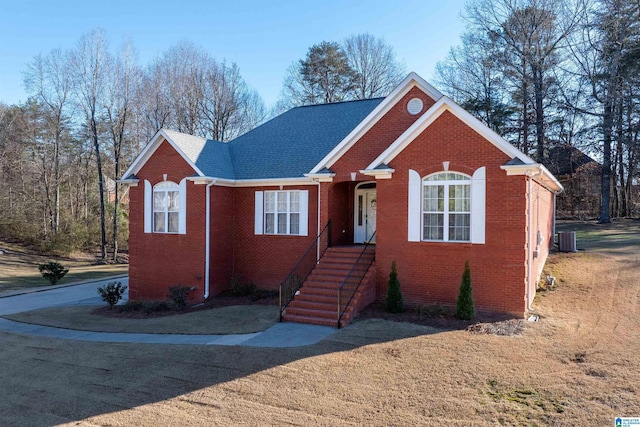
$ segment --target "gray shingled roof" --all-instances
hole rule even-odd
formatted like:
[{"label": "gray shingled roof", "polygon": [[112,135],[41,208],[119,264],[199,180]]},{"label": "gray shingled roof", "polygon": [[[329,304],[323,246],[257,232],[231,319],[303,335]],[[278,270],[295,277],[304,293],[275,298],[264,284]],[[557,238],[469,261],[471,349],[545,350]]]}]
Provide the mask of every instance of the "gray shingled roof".
[{"label": "gray shingled roof", "polygon": [[228,143],[224,143],[164,129],[167,135],[206,176],[219,178],[236,179],[300,178],[307,173],[339,143],[374,109],[379,105],[383,98],[354,101],[294,108]]},{"label": "gray shingled roof", "polygon": [[307,173],[364,119],[384,98],[370,100],[354,101],[294,108],[230,142],[231,153],[236,179],[254,179],[300,177]]},{"label": "gray shingled roof", "polygon": [[233,167],[230,155],[228,144],[220,142],[165,129],[164,131],[171,139],[185,154],[205,175],[219,178],[234,179]]}]

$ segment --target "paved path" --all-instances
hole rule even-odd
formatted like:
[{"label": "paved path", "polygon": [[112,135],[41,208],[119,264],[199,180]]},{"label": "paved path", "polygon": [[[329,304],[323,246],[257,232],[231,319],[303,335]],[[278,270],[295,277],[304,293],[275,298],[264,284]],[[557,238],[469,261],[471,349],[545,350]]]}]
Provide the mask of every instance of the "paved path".
[{"label": "paved path", "polygon": [[[83,341],[160,344],[205,345],[237,345],[261,347],[296,347],[314,344],[336,332],[335,328],[294,323],[278,323],[262,332],[247,334],[217,335],[157,334],[122,333],[95,332],[58,328],[18,322],[0,318],[0,331],[24,335]],[[102,301],[97,292],[97,288],[115,280],[111,278],[103,280],[54,288],[43,288],[28,290],[20,294],[0,294],[0,316],[49,307],[56,307],[80,305],[100,305]],[[126,277],[116,279],[124,285],[128,285],[128,279]]]}]

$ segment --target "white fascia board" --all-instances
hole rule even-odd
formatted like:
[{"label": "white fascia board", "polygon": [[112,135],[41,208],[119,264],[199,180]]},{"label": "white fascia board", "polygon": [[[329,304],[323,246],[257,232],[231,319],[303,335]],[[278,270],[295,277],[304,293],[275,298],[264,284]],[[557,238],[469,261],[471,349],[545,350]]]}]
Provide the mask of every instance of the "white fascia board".
[{"label": "white fascia board", "polygon": [[304,176],[311,179],[316,182],[333,182],[333,178],[334,178],[336,174],[334,173],[307,173],[309,174],[304,174]]},{"label": "white fascia board", "polygon": [[139,182],[139,179],[120,179],[115,181],[117,182],[117,183],[130,186],[133,187],[137,186]]},{"label": "white fascia board", "polygon": [[392,175],[395,171],[395,169],[389,168],[387,169],[370,169],[360,170],[359,172],[364,175],[373,177],[376,179],[391,179]]},{"label": "white fascia board", "polygon": [[281,185],[285,186],[304,185],[317,185],[312,179],[308,178],[275,178],[273,179],[251,179],[235,180],[233,187],[252,187],[273,186],[277,186]]},{"label": "white fascia board", "polygon": [[536,181],[551,191],[557,193],[562,192],[564,188],[551,172],[544,166],[538,163],[533,164],[517,165],[503,165],[499,167],[505,171],[508,176],[524,175],[531,177]]},{"label": "white fascia board", "polygon": [[335,147],[313,168],[311,169],[310,174],[317,173],[325,167],[330,168],[343,155],[394,106],[403,97],[414,87],[417,87],[429,96],[435,101],[443,97],[441,93],[423,79],[416,72],[411,72],[392,92]]},{"label": "white fascia board", "polygon": [[164,131],[163,129],[160,129],[154,136],[141,152],[123,175],[123,179],[132,174],[136,174],[152,156],[160,145],[163,139],[167,141],[178,153],[194,170],[199,176],[205,176],[202,172],[171,139]]},{"label": "white fascia board", "polygon": [[369,169],[374,169],[381,164],[388,164],[399,154],[417,137],[433,123],[440,115],[446,111],[450,112],[468,126],[511,158],[519,158],[523,163],[532,164],[535,162],[477,119],[446,96],[442,96],[432,107],[401,135],[382,153],[366,168]]}]

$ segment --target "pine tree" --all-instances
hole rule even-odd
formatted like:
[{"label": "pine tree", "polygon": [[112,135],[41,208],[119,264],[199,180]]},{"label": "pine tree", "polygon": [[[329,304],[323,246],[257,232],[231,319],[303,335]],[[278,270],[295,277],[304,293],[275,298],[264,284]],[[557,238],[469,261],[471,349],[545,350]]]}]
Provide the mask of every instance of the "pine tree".
[{"label": "pine tree", "polygon": [[402,295],[400,287],[400,283],[397,277],[396,262],[392,261],[391,270],[389,277],[388,288],[388,293],[386,301],[387,311],[391,313],[398,313],[402,312],[404,308]]},{"label": "pine tree", "polygon": [[465,269],[462,278],[456,309],[456,317],[465,320],[472,320],[475,316],[475,310],[472,290],[470,269],[468,259],[465,263]]}]

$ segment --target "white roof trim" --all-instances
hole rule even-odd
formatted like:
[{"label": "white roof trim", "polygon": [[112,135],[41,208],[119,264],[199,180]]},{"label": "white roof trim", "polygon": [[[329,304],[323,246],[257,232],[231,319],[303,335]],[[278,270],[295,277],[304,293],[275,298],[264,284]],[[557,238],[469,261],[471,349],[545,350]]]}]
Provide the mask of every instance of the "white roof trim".
[{"label": "white roof trim", "polygon": [[370,169],[360,170],[359,172],[364,175],[373,177],[376,179],[391,179],[392,175],[395,171],[395,169],[391,168],[388,168],[384,169]]},{"label": "white roof trim", "polygon": [[418,136],[426,129],[443,113],[449,111],[475,131],[511,158],[517,158],[524,163],[529,164],[535,163],[532,159],[521,152],[500,136],[446,96],[442,96],[432,107],[401,135],[365,169],[374,169],[381,164],[388,164],[399,154]]},{"label": "white roof trim", "polygon": [[554,175],[543,165],[538,163],[533,164],[517,165],[503,165],[499,167],[505,171],[508,176],[521,175],[525,175],[531,177],[536,181],[551,191],[558,193],[563,191],[564,188]]},{"label": "white roof trim", "polygon": [[435,101],[436,101],[444,96],[436,89],[414,72],[411,72],[395,89],[332,150],[315,166],[311,169],[310,174],[316,173],[325,167],[330,168],[343,155],[394,106],[403,97],[414,87],[418,87]]},{"label": "white roof trim", "polygon": [[165,129],[160,129],[142,151],[123,175],[123,179],[133,174],[137,174],[151,157],[160,145],[163,140],[166,140],[194,170],[200,177],[205,175],[174,142],[164,130]]},{"label": "white roof trim", "polygon": [[307,174],[304,174],[304,176],[313,180],[316,182],[333,182],[333,178],[334,178],[336,174],[334,173],[311,173]]},{"label": "white roof trim", "polygon": [[272,186],[315,185],[316,183],[310,178],[289,178],[251,179],[235,180],[206,176],[200,177],[188,177],[187,179],[197,184],[212,184],[217,186],[236,187],[255,187]]}]

